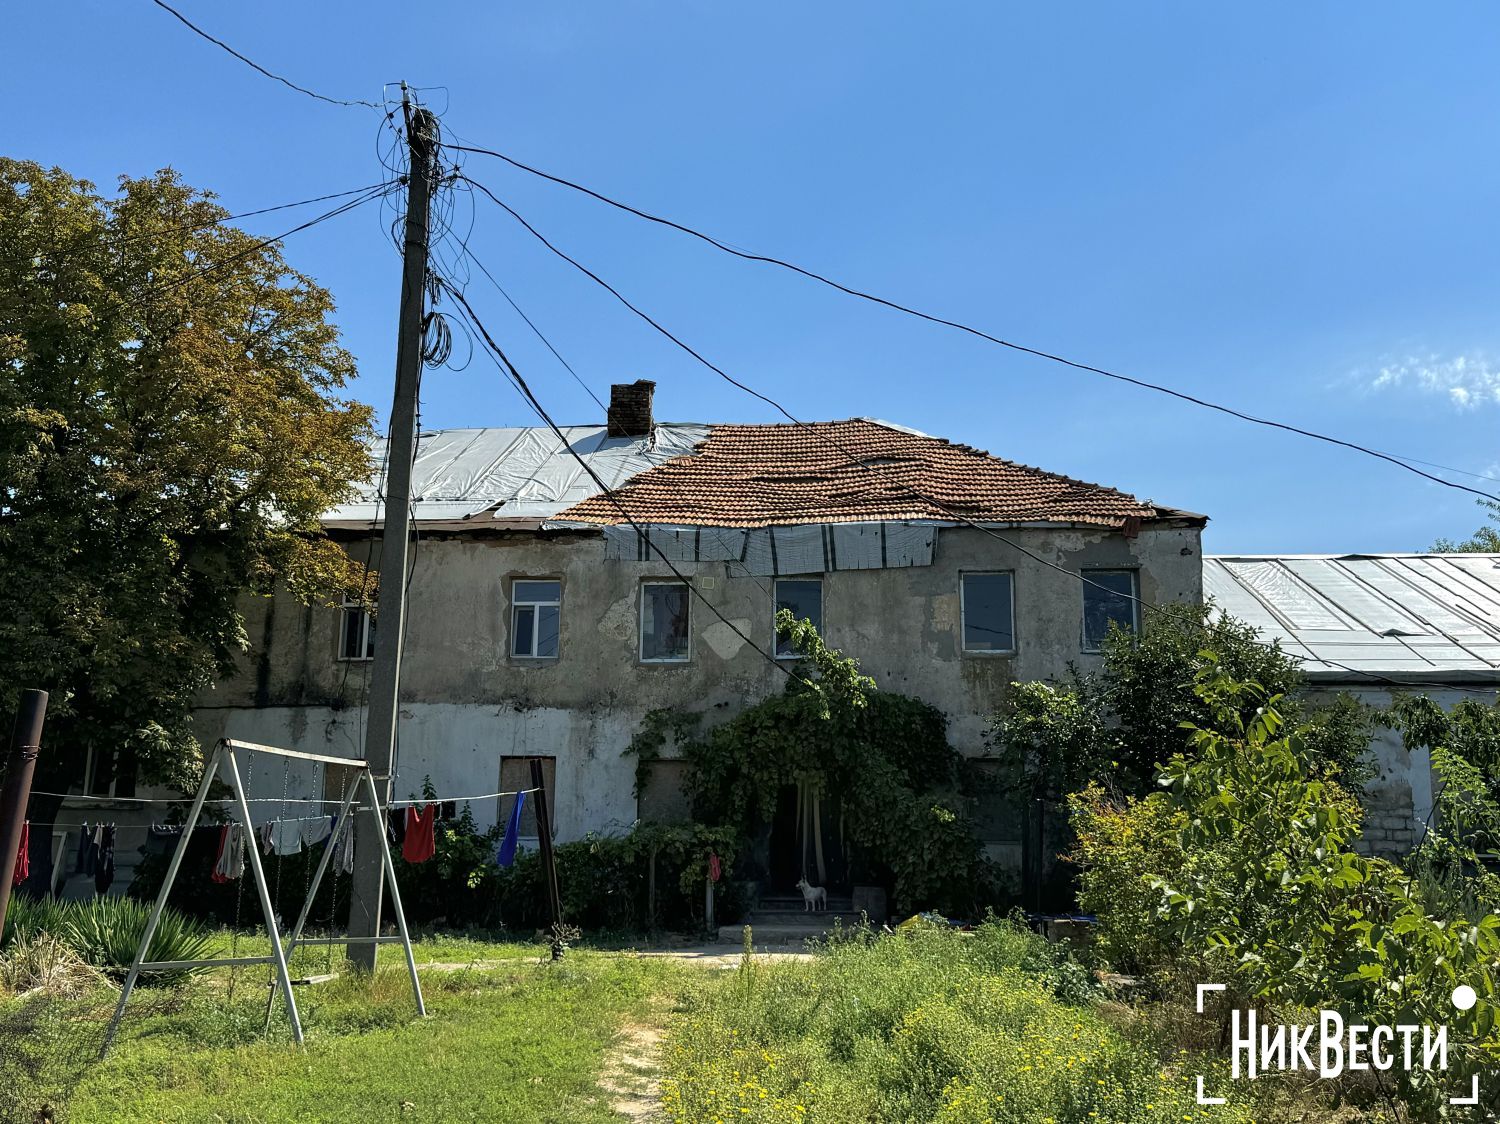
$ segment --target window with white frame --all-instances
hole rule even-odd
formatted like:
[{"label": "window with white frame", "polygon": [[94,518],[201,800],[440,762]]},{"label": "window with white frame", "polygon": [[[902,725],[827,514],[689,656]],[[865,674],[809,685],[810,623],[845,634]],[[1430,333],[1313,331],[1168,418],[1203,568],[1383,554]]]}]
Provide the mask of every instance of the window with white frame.
[{"label": "window with white frame", "polygon": [[342,660],[365,660],[373,658],[374,651],[375,621],[367,606],[358,601],[346,598],[341,607],[338,658]]},{"label": "window with white frame", "polygon": [[690,654],[690,589],[683,583],[646,583],[641,586],[640,656],[641,662],[688,662]]},{"label": "window with white frame", "polygon": [[1083,650],[1098,652],[1113,623],[1132,633],[1138,630],[1139,611],[1138,576],[1136,570],[1085,570],[1081,572],[1083,592]]},{"label": "window with white frame", "polygon": [[517,658],[556,659],[559,655],[561,584],[558,580],[518,579],[512,582],[511,655]]},{"label": "window with white frame", "polygon": [[[807,620],[822,634],[822,579],[797,578],[793,579],[778,579],[775,583],[775,615],[784,609],[789,610],[796,621]],[[777,634],[775,653],[778,658],[796,658],[798,654],[792,647],[788,639]]]},{"label": "window with white frame", "polygon": [[976,572],[961,574],[961,606],[963,649],[968,652],[1008,653],[1015,651],[1013,576],[1010,572]]}]

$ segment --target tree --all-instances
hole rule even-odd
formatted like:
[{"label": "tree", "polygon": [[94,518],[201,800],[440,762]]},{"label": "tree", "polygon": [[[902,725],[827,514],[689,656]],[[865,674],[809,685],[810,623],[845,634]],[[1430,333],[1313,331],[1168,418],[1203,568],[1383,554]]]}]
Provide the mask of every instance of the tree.
[{"label": "tree", "polygon": [[1183,746],[1183,724],[1204,725],[1214,716],[1195,686],[1202,670],[1213,665],[1236,679],[1262,684],[1269,693],[1285,696],[1281,705],[1288,722],[1300,722],[1329,775],[1357,794],[1371,770],[1366,759],[1372,717],[1347,695],[1317,707],[1294,697],[1303,682],[1298,659],[1261,640],[1254,628],[1206,605],[1164,605],[1151,613],[1140,636],[1115,626],[1104,642],[1099,672],[1087,675],[1074,668],[1063,684],[1013,683],[1002,708],[991,720],[991,742],[1007,765],[1007,787],[1018,794],[1055,802],[1095,781],[1122,795],[1139,795],[1154,789],[1160,765]]},{"label": "tree", "polygon": [[1481,527],[1467,540],[1457,541],[1446,539],[1438,539],[1430,549],[1435,553],[1500,553],[1500,503],[1490,500],[1481,499],[1478,504],[1488,511],[1489,524]]},{"label": "tree", "polygon": [[[155,781],[190,785],[201,760],[190,722],[195,697],[229,671],[246,640],[236,602],[248,591],[267,593],[278,580],[305,600],[338,589],[363,589],[364,575],[319,529],[318,515],[351,494],[351,482],[369,473],[370,409],[336,395],[356,370],[332,323],[330,294],[287,264],[279,250],[227,225],[211,194],[189,188],[169,169],[141,179],[122,178],[118,196],[106,199],[91,183],[33,163],[0,158],[0,708],[12,714],[21,688],[44,687],[52,694],[36,788],[56,792],[80,782],[89,751]],[[32,819],[50,819],[57,802],[36,801]]]},{"label": "tree", "polygon": [[1153,791],[1162,764],[1184,746],[1183,725],[1203,726],[1213,719],[1211,708],[1195,688],[1200,673],[1212,664],[1239,680],[1259,683],[1280,697],[1288,720],[1306,724],[1305,735],[1326,775],[1356,794],[1373,771],[1367,756],[1371,721],[1368,709],[1346,695],[1316,708],[1292,696],[1302,683],[1299,662],[1275,645],[1262,642],[1254,628],[1203,604],[1160,606],[1150,614],[1140,635],[1114,626],[1104,641],[1101,667],[1091,674],[1073,668],[1062,683],[1012,683],[990,725],[990,743],[999,756],[998,784],[1029,811],[1028,839],[1035,839],[1041,850],[1037,901],[1062,907],[1074,897],[1073,870],[1053,860],[1074,848],[1073,828],[1060,807],[1069,795],[1095,784],[1114,801]]}]

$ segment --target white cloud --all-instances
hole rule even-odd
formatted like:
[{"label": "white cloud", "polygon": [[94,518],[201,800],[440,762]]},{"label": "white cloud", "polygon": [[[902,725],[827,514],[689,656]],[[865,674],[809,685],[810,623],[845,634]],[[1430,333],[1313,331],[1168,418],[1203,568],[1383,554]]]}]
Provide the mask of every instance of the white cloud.
[{"label": "white cloud", "polygon": [[1473,410],[1485,405],[1500,405],[1500,364],[1479,351],[1447,357],[1435,353],[1408,355],[1402,358],[1384,360],[1369,382],[1370,389],[1377,391],[1410,387],[1425,393],[1443,395],[1458,410]]}]

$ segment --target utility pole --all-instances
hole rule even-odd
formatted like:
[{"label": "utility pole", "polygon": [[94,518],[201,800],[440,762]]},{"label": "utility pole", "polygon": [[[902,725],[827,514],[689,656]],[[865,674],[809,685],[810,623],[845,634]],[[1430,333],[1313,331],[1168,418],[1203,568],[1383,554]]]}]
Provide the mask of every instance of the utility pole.
[{"label": "utility pole", "polygon": [[[409,150],[408,198],[406,211],[395,386],[386,461],[383,529],[377,597],[378,619],[368,701],[368,721],[364,755],[383,802],[391,799],[399,702],[398,697],[405,616],[406,576],[409,568],[411,473],[416,436],[415,425],[422,360],[422,341],[429,238],[429,209],[436,166],[436,122],[430,111],[412,105],[403,82],[403,110]],[[387,826],[374,809],[362,809],[355,820],[355,867],[352,878],[347,956],[358,968],[374,970],[383,893],[380,836]]]},{"label": "utility pole", "polygon": [[16,717],[3,789],[0,793],[0,932],[3,932],[11,894],[13,877],[19,858],[19,846],[26,814],[49,696],[46,691],[29,689],[22,692]]}]

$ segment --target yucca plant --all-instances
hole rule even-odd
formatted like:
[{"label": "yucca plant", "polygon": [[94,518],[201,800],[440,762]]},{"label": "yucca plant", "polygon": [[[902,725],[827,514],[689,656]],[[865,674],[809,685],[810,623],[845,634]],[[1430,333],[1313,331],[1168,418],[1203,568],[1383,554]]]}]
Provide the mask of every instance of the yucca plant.
[{"label": "yucca plant", "polygon": [[38,899],[15,895],[10,900],[5,921],[4,932],[0,936],[0,948],[8,947],[18,940],[31,940],[43,936],[62,937],[67,909],[67,904],[50,898]]},{"label": "yucca plant", "polygon": [[[89,901],[67,903],[63,937],[88,962],[114,975],[124,974],[132,963],[149,917],[151,905],[125,897],[98,897]],[[151,961],[202,959],[207,955],[212,943],[208,930],[199,922],[168,908],[163,911],[145,958]],[[197,970],[185,969],[168,973],[152,973],[143,977],[143,982],[168,982]]]}]

